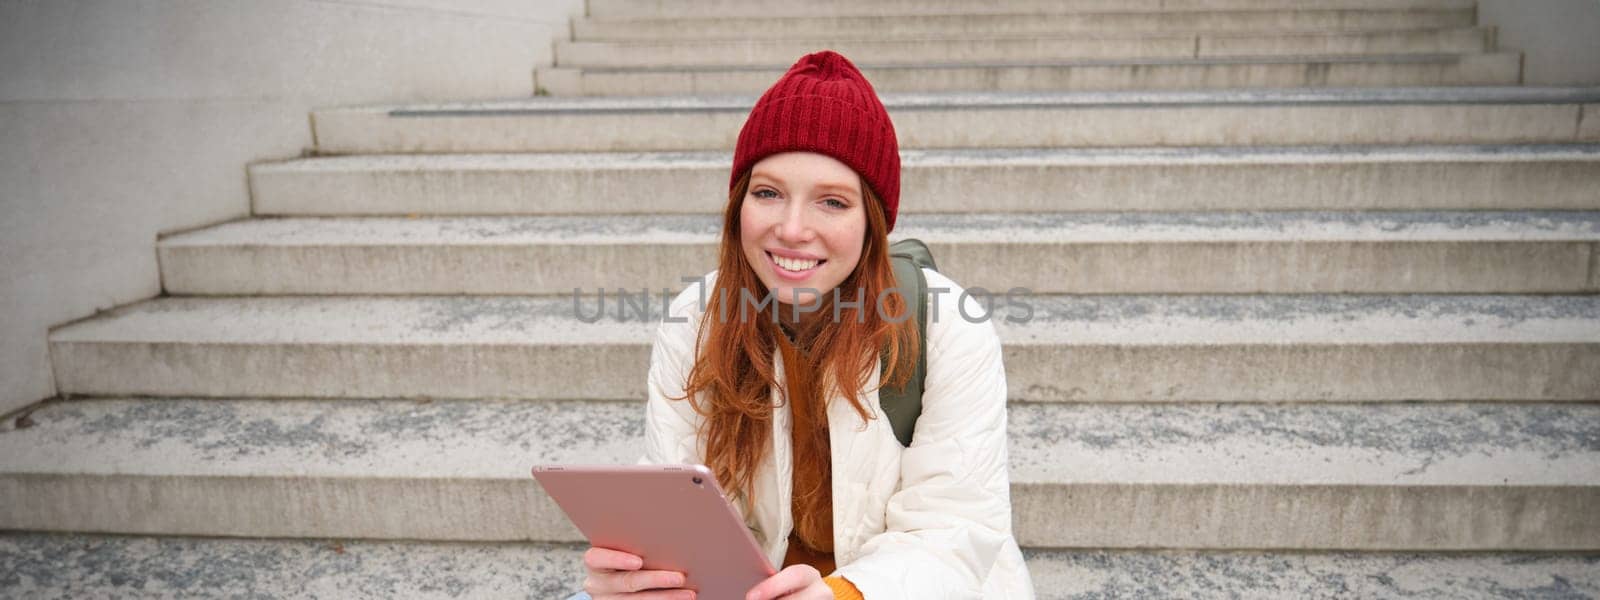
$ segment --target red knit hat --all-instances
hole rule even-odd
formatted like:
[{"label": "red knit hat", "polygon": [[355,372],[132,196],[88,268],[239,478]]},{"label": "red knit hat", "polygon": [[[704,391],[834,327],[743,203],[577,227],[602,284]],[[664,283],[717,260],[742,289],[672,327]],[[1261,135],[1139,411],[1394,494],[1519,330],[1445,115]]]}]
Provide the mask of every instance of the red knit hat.
[{"label": "red knit hat", "polygon": [[848,59],[833,51],[822,51],[802,57],[757,101],[739,135],[734,155],[730,191],[741,175],[766,156],[791,151],[808,151],[828,155],[844,163],[863,177],[882,202],[888,228],[892,232],[896,219],[900,182],[900,160],[895,130],[887,112],[868,81]]}]

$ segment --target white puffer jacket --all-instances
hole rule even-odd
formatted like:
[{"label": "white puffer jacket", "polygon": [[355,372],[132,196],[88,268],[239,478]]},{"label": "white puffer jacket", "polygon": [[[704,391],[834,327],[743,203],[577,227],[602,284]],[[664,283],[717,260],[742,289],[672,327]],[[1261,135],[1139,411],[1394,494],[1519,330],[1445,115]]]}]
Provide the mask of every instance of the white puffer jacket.
[{"label": "white puffer jacket", "polygon": [[[969,296],[962,310],[978,324],[963,318],[956,305],[962,288],[940,273],[924,269],[930,290],[948,287],[929,314],[926,376],[922,409],[910,447],[903,448],[893,434],[874,390],[862,398],[876,418],[864,423],[844,397],[830,398],[828,414],[833,465],[834,547],[838,573],[856,585],[867,600],[930,600],[949,599],[1026,600],[1035,597],[1027,569],[1012,532],[1008,469],[1006,387],[999,339],[982,306]],[[716,271],[677,295],[654,337],[648,381],[646,453],[641,462],[703,464],[703,445],[696,434],[702,420],[686,402],[666,399],[682,396],[687,374],[693,365],[696,336],[704,307],[701,289],[711,290]],[[755,514],[746,514],[740,502],[733,503],[775,567],[782,565],[793,523],[791,512],[792,460],[788,410],[777,410],[774,416],[773,447],[756,474]],[[774,351],[778,385],[784,382],[781,357]],[[876,389],[880,371],[875,366],[867,387]]]}]

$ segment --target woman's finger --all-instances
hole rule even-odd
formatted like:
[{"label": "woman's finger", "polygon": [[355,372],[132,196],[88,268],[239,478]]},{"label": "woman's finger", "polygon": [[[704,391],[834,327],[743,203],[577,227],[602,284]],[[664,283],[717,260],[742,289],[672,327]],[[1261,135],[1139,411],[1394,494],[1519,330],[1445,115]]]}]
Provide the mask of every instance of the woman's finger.
[{"label": "woman's finger", "polygon": [[656,590],[671,590],[684,587],[687,578],[681,573],[670,571],[618,571],[616,572],[591,572],[584,586],[584,590],[597,597],[603,594],[626,594],[636,592]]},{"label": "woman's finger", "polygon": [[808,565],[792,565],[753,587],[746,595],[745,600],[774,600],[803,589],[812,583],[821,581],[820,573],[814,568]]},{"label": "woman's finger", "polygon": [[639,556],[617,550],[595,547],[591,547],[584,555],[584,564],[588,569],[593,570],[633,571],[643,568],[643,559]]},{"label": "woman's finger", "polygon": [[696,600],[696,593],[691,590],[683,590],[658,590],[618,595],[606,595],[598,596],[592,595],[593,600]]}]

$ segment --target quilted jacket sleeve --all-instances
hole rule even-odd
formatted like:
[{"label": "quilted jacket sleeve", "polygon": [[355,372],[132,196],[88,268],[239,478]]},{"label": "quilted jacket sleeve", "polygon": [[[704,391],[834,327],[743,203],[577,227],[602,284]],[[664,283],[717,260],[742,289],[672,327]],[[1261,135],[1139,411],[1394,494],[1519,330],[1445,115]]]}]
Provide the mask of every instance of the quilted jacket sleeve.
[{"label": "quilted jacket sleeve", "polygon": [[695,341],[700,320],[699,291],[696,284],[688,287],[670,303],[667,318],[660,323],[652,338],[650,364],[647,377],[647,394],[644,456],[639,461],[643,464],[692,464],[704,462],[697,438],[698,416],[688,402],[668,398],[682,398],[687,375],[694,363]]},{"label": "quilted jacket sleeve", "polygon": [[965,319],[955,305],[961,289],[941,276],[930,275],[930,286],[948,284],[954,291],[942,297],[935,322],[928,323],[928,365],[922,409],[911,445],[902,452],[900,486],[887,502],[885,531],[866,541],[861,556],[839,570],[870,600],[922,600],[982,598],[983,584],[1011,533],[1007,441],[1006,385],[999,338],[983,307],[969,296],[963,304]]}]

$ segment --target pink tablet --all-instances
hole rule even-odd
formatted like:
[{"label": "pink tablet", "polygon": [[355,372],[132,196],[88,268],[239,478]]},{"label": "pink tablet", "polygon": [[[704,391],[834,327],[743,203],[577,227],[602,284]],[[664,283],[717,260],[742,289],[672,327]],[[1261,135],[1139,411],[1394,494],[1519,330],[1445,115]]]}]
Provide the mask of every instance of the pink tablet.
[{"label": "pink tablet", "polygon": [[697,590],[700,600],[741,600],[750,588],[776,573],[753,537],[725,497],[710,470],[700,465],[648,465],[612,466],[543,465],[533,467],[532,475],[594,546],[631,553],[643,557],[645,570],[674,570],[688,575],[686,587]]}]

